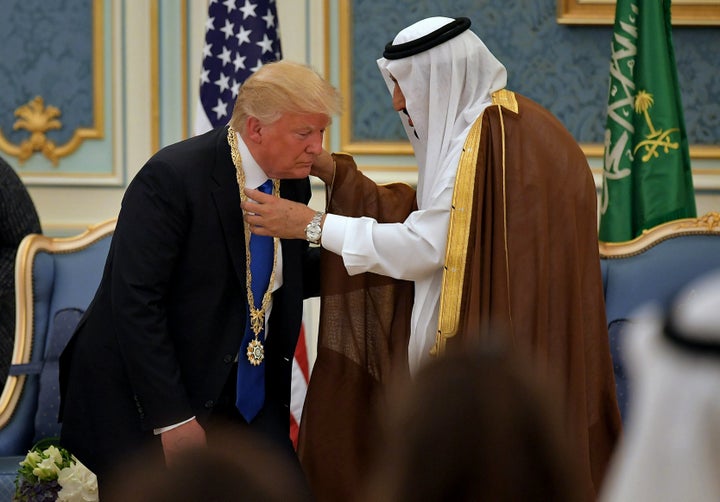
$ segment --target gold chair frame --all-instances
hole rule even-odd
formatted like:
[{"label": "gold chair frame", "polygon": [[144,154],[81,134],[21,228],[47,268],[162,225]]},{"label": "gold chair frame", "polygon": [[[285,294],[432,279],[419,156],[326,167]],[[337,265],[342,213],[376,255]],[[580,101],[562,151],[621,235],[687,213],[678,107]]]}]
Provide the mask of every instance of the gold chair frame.
[{"label": "gold chair frame", "polygon": [[599,250],[601,259],[625,258],[637,255],[668,239],[686,235],[705,235],[720,234],[720,213],[712,211],[700,217],[674,220],[643,231],[641,235],[629,241],[612,243],[599,241]]},{"label": "gold chair frame", "polygon": [[[71,237],[50,237],[40,234],[30,234],[23,239],[18,248],[15,265],[15,280],[16,320],[14,346],[11,364],[26,364],[30,362],[33,348],[33,321],[34,317],[33,278],[33,264],[35,256],[40,252],[55,254],[70,253],[80,251],[113,233],[116,223],[116,217],[91,226],[79,235]],[[26,379],[26,375],[9,375],[0,398],[0,428],[4,427],[12,416],[22,393]]]}]

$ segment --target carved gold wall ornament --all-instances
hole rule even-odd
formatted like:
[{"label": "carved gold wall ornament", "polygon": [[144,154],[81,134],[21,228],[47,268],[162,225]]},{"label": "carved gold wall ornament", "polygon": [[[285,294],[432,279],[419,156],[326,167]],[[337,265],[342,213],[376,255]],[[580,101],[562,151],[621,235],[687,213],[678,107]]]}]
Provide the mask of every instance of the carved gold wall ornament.
[{"label": "carved gold wall ornament", "polygon": [[30,158],[34,152],[41,152],[57,166],[57,158],[55,151],[56,147],[54,143],[47,138],[45,134],[48,130],[61,129],[62,123],[56,118],[61,115],[61,111],[55,106],[45,106],[42,96],[37,96],[27,104],[18,107],[15,111],[15,116],[20,117],[13,125],[13,130],[24,129],[30,132],[30,138],[23,141],[18,145],[9,143],[0,130],[0,146],[7,152],[17,157],[21,163]]},{"label": "carved gold wall ornament", "polygon": [[51,161],[53,165],[57,166],[60,157],[67,156],[78,148],[84,138],[95,137],[101,137],[101,132],[85,129],[78,129],[70,140],[63,145],[58,146],[45,135],[48,131],[62,129],[62,123],[58,118],[62,113],[59,108],[51,105],[46,106],[44,100],[41,96],[37,96],[32,100],[17,108],[14,113],[18,118],[13,126],[14,130],[24,129],[30,133],[30,137],[19,144],[15,144],[6,139],[0,127],[0,150],[18,158],[22,164],[36,152],[40,152]]}]

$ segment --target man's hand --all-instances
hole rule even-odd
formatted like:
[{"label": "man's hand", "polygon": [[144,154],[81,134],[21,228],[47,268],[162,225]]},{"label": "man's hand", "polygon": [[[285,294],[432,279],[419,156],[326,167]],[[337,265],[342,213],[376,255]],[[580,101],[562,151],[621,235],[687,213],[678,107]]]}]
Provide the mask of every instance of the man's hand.
[{"label": "man's hand", "polygon": [[327,185],[332,184],[335,167],[335,162],[330,153],[323,149],[321,153],[316,158],[312,166],[310,174],[319,178]]},{"label": "man's hand", "polygon": [[250,200],[242,203],[242,207],[245,212],[244,216],[250,227],[251,232],[258,235],[270,236],[291,239],[305,239],[305,228],[312,219],[316,211],[306,205],[284,199],[252,189],[245,189],[246,194]]},{"label": "man's hand", "polygon": [[161,439],[166,465],[170,466],[181,452],[190,448],[203,447],[207,445],[205,431],[195,418],[186,423],[162,433]]}]

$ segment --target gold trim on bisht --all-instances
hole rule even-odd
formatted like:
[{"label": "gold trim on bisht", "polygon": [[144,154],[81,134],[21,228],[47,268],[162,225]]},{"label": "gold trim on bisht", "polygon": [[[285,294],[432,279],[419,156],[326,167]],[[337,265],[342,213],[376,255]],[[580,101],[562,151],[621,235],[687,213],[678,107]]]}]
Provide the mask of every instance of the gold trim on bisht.
[{"label": "gold trim on bisht", "polygon": [[502,89],[497,91],[492,94],[492,101],[493,105],[499,105],[516,113],[520,112],[517,100],[514,92],[506,89]]},{"label": "gold trim on bisht", "polygon": [[445,262],[440,300],[438,327],[435,344],[431,351],[431,355],[439,355],[444,351],[446,340],[456,334],[458,325],[467,251],[467,246],[472,216],[472,205],[475,185],[474,181],[478,152],[478,144],[482,128],[482,114],[474,123],[467,137],[460,157],[453,194]]},{"label": "gold trim on bisht", "polygon": [[[467,255],[475,185],[475,175],[477,166],[478,146],[482,130],[482,114],[474,123],[466,139],[459,162],[452,202],[445,263],[440,300],[438,327],[435,344],[431,350],[431,355],[441,355],[445,349],[447,339],[456,335],[458,329]],[[519,109],[515,94],[511,91],[503,89],[492,94],[493,105],[500,106],[517,113]],[[504,126],[502,133],[504,138]]]}]

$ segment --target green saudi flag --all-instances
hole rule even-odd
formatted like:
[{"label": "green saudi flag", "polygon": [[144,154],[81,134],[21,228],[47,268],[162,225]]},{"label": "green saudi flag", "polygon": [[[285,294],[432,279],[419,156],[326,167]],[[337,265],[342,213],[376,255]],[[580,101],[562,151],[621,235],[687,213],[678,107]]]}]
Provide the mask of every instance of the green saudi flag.
[{"label": "green saudi flag", "polygon": [[643,230],[674,219],[696,216],[696,212],[691,167],[671,35],[670,0],[617,0],[610,67],[610,81],[604,147],[603,189],[600,199],[600,221],[599,240],[607,242],[629,241],[640,235]]}]

